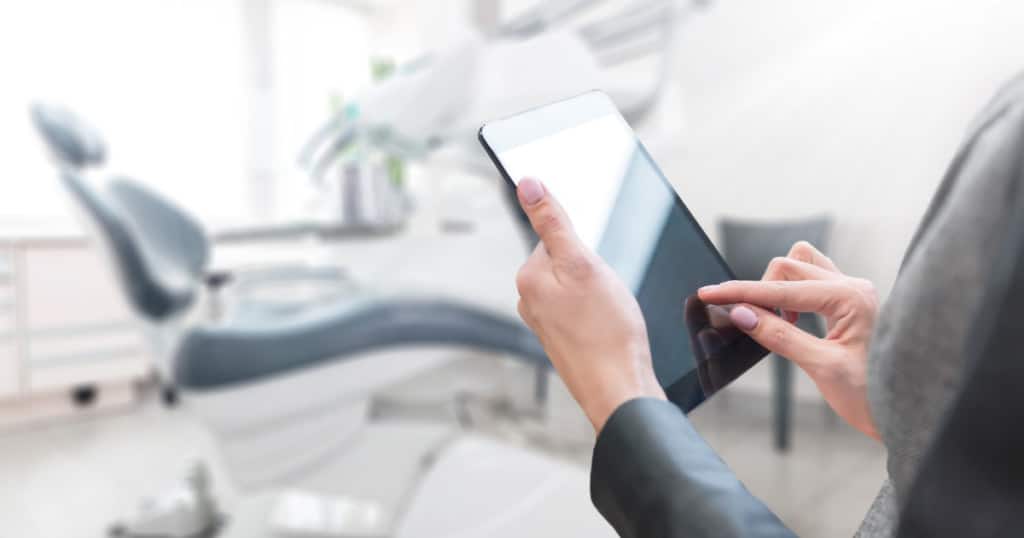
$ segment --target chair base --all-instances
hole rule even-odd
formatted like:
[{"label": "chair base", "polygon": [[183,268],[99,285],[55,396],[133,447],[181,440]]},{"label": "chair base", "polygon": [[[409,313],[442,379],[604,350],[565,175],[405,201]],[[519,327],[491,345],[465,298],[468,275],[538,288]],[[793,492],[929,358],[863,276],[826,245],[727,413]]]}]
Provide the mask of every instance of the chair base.
[{"label": "chair base", "polygon": [[139,515],[131,521],[115,523],[109,530],[109,535],[113,538],[215,538],[225,526],[226,518],[219,510],[210,489],[210,479],[206,466],[202,463],[197,463],[186,478],[186,483],[143,502]]}]

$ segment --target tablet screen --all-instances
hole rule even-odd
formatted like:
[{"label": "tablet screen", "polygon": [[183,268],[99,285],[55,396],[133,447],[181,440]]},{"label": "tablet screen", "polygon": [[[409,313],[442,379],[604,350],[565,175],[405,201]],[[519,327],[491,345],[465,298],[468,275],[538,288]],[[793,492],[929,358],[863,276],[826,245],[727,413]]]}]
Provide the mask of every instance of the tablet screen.
[{"label": "tablet screen", "polygon": [[672,401],[688,411],[741,374],[766,354],[765,350],[731,325],[726,307],[706,306],[695,297],[698,287],[731,279],[730,270],[610,100],[601,92],[590,93],[489,124],[481,130],[481,140],[511,183],[526,177],[538,179],[561,202],[582,241],[601,256],[635,294],[646,321],[656,375]]}]

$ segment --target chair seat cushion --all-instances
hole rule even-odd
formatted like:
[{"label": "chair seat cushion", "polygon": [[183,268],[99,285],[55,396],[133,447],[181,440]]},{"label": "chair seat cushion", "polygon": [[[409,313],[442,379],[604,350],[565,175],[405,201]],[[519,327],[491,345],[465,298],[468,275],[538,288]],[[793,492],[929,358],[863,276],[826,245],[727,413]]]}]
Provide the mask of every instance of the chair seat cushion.
[{"label": "chair seat cushion", "polygon": [[359,299],[283,319],[267,318],[247,318],[230,325],[197,327],[187,333],[174,358],[175,380],[180,387],[197,390],[212,389],[254,381],[301,368],[312,367],[330,361],[350,358],[372,351],[396,346],[425,344],[464,346],[509,353],[525,360],[546,364],[547,358],[535,336],[517,319],[473,306],[437,299]]}]

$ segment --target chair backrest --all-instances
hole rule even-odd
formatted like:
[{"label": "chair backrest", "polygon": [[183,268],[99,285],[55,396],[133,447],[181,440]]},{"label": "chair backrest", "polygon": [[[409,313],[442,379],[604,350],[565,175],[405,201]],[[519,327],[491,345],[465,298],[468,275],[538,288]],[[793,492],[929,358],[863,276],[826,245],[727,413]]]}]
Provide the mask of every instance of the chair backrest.
[{"label": "chair backrest", "polygon": [[94,190],[78,171],[67,169],[61,172],[61,180],[94,229],[108,253],[122,288],[131,306],[141,315],[151,321],[156,322],[169,318],[186,309],[196,299],[199,283],[186,262],[175,263],[173,257],[148,247],[140,237],[139,230],[116,204],[108,197]]},{"label": "chair backrest", "polygon": [[161,263],[175,265],[175,270],[186,272],[197,281],[202,281],[209,260],[210,248],[206,234],[200,223],[162,196],[129,179],[118,178],[111,181],[107,188],[110,198],[129,220],[139,238],[149,254],[158,258]]},{"label": "chair backrest", "polygon": [[[759,280],[767,266],[774,257],[786,255],[794,243],[801,240],[806,240],[825,253],[828,248],[828,236],[832,221],[827,215],[797,220],[771,221],[752,221],[726,218],[719,222],[723,246],[723,255],[738,279]],[[823,326],[816,317],[809,314],[802,314],[796,324],[806,331],[820,336],[824,334]]]},{"label": "chair backrest", "polygon": [[107,151],[105,142],[97,130],[79,118],[68,109],[54,105],[36,104],[31,107],[31,115],[33,122],[54,158],[64,167],[79,169],[103,164],[106,158]]},{"label": "chair backrest", "polygon": [[738,279],[757,280],[761,278],[766,267],[774,257],[786,255],[793,244],[801,240],[806,240],[823,252],[827,251],[828,236],[832,221],[827,215],[797,220],[762,221],[727,218],[721,220],[719,225],[722,241],[723,255]]}]

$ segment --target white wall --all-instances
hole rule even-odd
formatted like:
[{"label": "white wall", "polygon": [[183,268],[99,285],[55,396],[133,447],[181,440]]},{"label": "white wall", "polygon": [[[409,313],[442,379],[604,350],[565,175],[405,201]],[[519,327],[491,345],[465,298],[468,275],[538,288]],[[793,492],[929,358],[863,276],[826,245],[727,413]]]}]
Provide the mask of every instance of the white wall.
[{"label": "white wall", "polygon": [[940,1],[904,0],[900,2],[820,0],[717,0],[703,16],[692,19],[683,31],[674,100],[666,110],[682,109],[672,144],[657,144],[654,152],[697,216],[707,227],[723,215],[756,218],[784,218],[828,212],[836,217],[832,255],[844,270],[874,280],[884,294],[891,286],[903,252],[970,120],[1001,84],[1024,66],[1024,2],[1013,0]]}]

